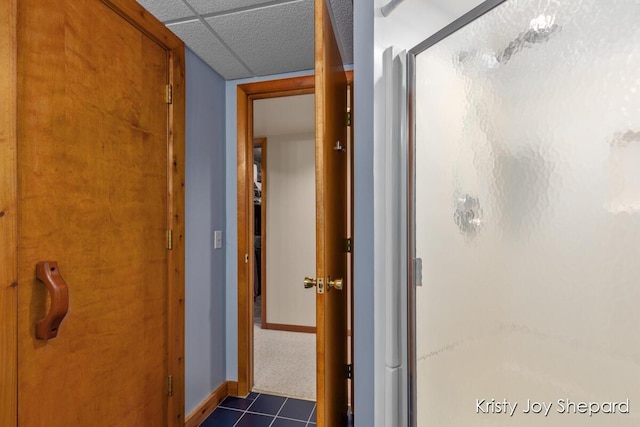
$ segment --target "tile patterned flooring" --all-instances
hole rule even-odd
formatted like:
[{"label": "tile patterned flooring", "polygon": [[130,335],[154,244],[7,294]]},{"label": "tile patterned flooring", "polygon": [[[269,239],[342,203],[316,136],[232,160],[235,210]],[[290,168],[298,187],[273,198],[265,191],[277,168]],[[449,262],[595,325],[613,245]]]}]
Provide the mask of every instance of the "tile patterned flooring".
[{"label": "tile patterned flooring", "polygon": [[251,393],[245,398],[227,397],[199,427],[316,427],[316,402],[272,395],[255,393]]}]

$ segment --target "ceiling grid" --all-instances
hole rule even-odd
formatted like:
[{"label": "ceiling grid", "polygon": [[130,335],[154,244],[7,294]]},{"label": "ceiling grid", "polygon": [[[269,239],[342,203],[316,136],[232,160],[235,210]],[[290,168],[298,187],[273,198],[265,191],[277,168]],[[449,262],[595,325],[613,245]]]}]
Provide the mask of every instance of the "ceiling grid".
[{"label": "ceiling grid", "polygon": [[[226,80],[314,69],[314,0],[138,0],[138,2],[183,40],[190,49]],[[353,11],[352,0],[330,0],[333,21],[337,29],[341,53],[345,64],[353,63],[352,31]]]}]

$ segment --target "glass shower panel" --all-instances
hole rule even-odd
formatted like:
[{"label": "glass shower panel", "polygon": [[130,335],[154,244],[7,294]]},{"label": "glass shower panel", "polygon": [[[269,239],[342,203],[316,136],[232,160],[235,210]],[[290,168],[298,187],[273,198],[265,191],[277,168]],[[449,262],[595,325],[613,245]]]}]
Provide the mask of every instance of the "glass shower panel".
[{"label": "glass shower panel", "polygon": [[416,135],[412,143],[415,176],[413,200],[415,257],[422,259],[422,285],[415,289],[415,407],[418,427],[537,426],[640,426],[640,0],[508,0],[427,48],[416,47],[413,115]]}]

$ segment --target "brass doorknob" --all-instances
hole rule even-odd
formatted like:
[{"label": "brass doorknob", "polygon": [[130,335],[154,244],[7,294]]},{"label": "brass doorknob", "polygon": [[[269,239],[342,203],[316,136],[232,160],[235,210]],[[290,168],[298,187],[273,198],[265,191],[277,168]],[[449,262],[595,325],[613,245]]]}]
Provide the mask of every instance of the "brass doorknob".
[{"label": "brass doorknob", "polygon": [[304,280],[304,288],[307,289],[314,287],[317,283],[316,284],[316,279],[314,279],[310,277],[305,277]]},{"label": "brass doorknob", "polygon": [[334,288],[337,290],[342,290],[343,288],[343,280],[344,279],[340,278],[333,280],[330,278],[328,278],[327,285],[328,290],[332,289],[330,288]]}]

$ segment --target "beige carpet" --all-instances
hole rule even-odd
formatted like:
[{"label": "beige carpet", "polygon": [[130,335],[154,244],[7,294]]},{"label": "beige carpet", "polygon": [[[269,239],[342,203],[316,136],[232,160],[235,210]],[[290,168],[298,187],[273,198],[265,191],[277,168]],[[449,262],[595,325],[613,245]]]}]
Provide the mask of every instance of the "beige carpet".
[{"label": "beige carpet", "polygon": [[254,392],[264,392],[303,399],[316,400],[316,335],[312,333],[305,333],[264,330],[257,323],[254,327]]}]

